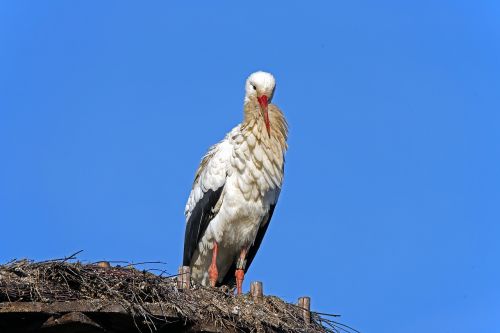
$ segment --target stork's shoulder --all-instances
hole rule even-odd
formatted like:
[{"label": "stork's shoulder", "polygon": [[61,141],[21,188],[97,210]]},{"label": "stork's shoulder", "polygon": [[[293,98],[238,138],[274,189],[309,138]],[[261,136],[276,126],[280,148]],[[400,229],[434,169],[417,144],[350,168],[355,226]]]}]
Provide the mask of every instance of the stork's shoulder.
[{"label": "stork's shoulder", "polygon": [[231,155],[233,151],[233,137],[240,131],[239,126],[236,126],[227,134],[223,140],[214,145],[209,148],[208,152],[204,155],[196,172],[191,192],[185,208],[185,213],[187,217],[199,200],[210,190],[215,191],[224,185],[226,180],[228,169],[230,162]]}]

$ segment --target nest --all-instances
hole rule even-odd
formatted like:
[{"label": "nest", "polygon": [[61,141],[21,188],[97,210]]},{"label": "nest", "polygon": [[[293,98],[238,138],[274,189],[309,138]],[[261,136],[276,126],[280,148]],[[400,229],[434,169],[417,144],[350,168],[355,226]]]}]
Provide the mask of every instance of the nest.
[{"label": "nest", "polygon": [[[167,277],[131,267],[112,267],[106,268],[93,264],[71,263],[66,260],[59,260],[43,262],[36,262],[22,260],[0,265],[0,303],[27,302],[53,303],[58,302],[99,300],[119,304],[135,321],[139,320],[152,331],[156,330],[159,322],[172,322],[173,315],[177,321],[192,325],[209,322],[216,327],[246,332],[331,332],[350,331],[348,327],[332,320],[323,314],[311,312],[311,323],[305,324],[303,317],[303,309],[273,296],[264,296],[260,301],[254,301],[250,295],[234,296],[233,292],[227,288],[209,288],[195,285],[189,290],[178,290],[175,276]],[[162,311],[152,311],[152,304]]]}]

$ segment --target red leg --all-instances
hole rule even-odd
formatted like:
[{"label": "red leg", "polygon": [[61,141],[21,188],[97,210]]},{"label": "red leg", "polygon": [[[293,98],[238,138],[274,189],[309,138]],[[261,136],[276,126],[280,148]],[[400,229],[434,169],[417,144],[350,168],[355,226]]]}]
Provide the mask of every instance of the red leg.
[{"label": "red leg", "polygon": [[218,272],[216,262],[218,251],[218,245],[216,241],[214,241],[213,244],[213,252],[211,264],[209,268],[209,278],[211,287],[215,287],[218,277]]},{"label": "red leg", "polygon": [[242,286],[244,278],[244,271],[246,263],[246,249],[242,249],[240,255],[240,256],[237,262],[235,275],[236,279],[237,293],[238,295],[242,294]]}]

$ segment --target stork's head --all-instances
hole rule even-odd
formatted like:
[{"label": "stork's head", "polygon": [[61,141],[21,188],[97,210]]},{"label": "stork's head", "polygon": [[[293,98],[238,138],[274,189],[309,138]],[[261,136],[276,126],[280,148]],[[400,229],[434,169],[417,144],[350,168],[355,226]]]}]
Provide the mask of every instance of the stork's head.
[{"label": "stork's head", "polygon": [[270,126],[268,112],[268,105],[273,97],[275,86],[275,80],[272,74],[263,71],[259,71],[251,74],[248,78],[246,82],[246,88],[245,103],[252,101],[257,101],[261,109],[261,113],[264,119],[268,135],[270,135]]}]

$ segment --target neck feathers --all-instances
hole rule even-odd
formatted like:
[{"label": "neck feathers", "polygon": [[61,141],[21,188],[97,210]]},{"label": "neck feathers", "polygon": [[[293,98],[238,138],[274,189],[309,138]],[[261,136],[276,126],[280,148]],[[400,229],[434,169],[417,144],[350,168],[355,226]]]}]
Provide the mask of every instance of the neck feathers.
[{"label": "neck feathers", "polygon": [[257,140],[268,146],[276,140],[284,154],[287,147],[288,125],[282,112],[275,104],[269,104],[268,108],[268,112],[270,124],[270,133],[268,134],[260,107],[257,103],[248,100],[244,105],[244,120],[241,127],[242,132],[248,135],[253,134]]}]

